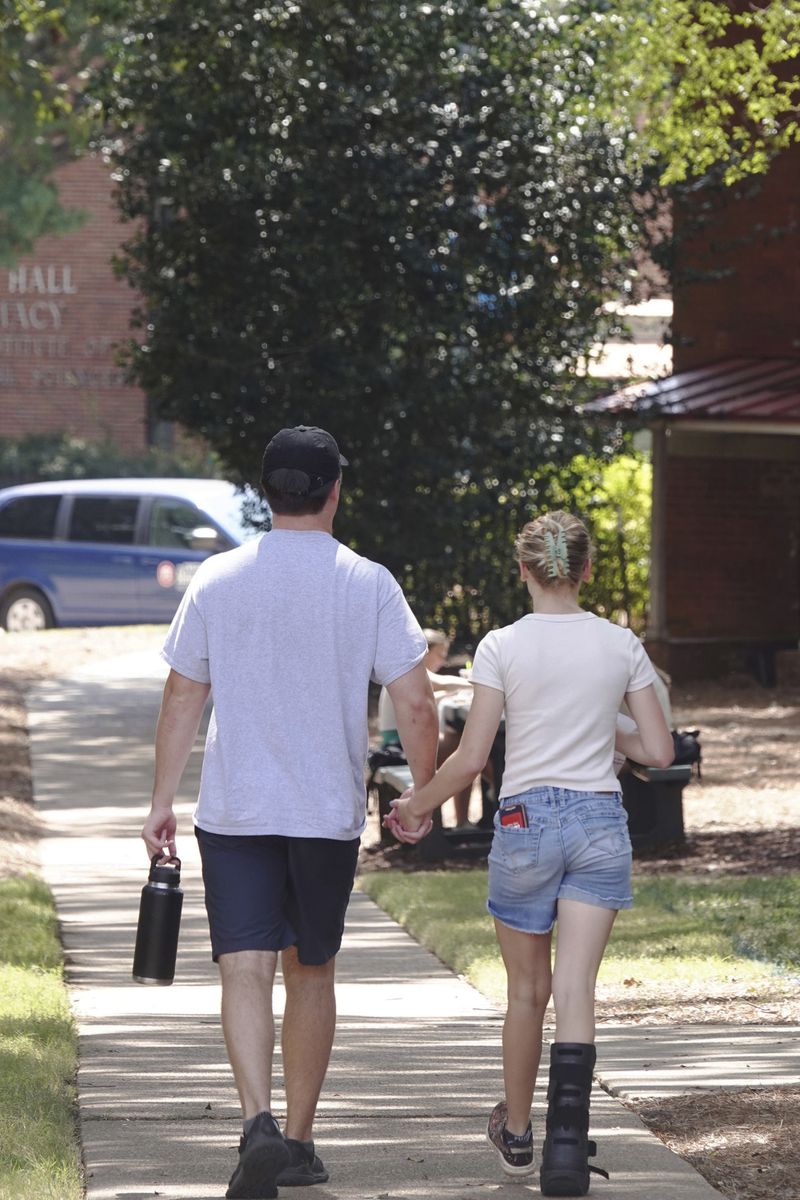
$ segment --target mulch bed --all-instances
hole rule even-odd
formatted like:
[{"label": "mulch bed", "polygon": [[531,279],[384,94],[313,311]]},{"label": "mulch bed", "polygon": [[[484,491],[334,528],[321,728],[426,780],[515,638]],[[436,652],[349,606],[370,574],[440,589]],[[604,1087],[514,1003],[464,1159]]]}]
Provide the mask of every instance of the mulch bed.
[{"label": "mulch bed", "polygon": [[800,826],[749,830],[690,830],[684,843],[662,847],[657,850],[639,850],[636,856],[636,873],[657,875],[670,874],[678,875],[723,874],[740,876],[753,875],[774,875],[800,871]]},{"label": "mulch bed", "polygon": [[634,1106],[643,1120],[667,1146],[691,1164],[710,1184],[732,1200],[799,1200],[800,1180],[798,1176],[798,1146],[800,1142],[800,1086],[787,1086],[782,1088],[724,1090],[679,1096],[663,1102],[648,1101]]}]

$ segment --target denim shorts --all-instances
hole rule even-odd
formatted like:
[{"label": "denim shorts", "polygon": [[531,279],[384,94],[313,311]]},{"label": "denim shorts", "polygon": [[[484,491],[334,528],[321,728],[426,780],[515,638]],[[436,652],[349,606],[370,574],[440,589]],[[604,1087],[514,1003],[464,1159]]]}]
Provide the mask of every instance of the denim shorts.
[{"label": "denim shorts", "polygon": [[[614,910],[632,906],[631,883],[632,851],[625,812],[619,792],[584,792],[546,786],[533,788],[521,794],[502,798],[494,822],[494,835],[489,858],[489,888],[487,908],[495,918],[512,929],[541,935],[550,931],[556,920],[558,899],[568,899]],[[512,804],[523,804],[528,818],[528,828],[501,826],[499,813]]]}]

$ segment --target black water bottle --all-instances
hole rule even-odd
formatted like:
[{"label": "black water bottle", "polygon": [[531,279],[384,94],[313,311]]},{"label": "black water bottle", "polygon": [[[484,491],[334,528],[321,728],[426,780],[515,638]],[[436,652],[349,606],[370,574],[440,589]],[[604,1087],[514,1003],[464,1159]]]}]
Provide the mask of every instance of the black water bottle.
[{"label": "black water bottle", "polygon": [[152,859],[147,883],[142,889],[133,964],[133,979],[139,983],[165,986],[172,983],[174,978],[183,896],[180,886],[180,859],[174,856],[166,858],[155,854]]}]

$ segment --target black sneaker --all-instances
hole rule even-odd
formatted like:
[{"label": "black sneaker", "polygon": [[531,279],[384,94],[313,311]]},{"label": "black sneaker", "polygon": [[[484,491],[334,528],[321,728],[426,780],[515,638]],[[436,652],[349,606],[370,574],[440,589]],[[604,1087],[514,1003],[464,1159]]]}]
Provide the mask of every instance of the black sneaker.
[{"label": "black sneaker", "polygon": [[500,1158],[502,1169],[509,1175],[519,1177],[534,1174],[532,1129],[530,1122],[524,1135],[513,1135],[506,1131],[507,1105],[505,1101],[501,1101],[495,1107],[490,1116],[487,1129],[487,1140],[496,1150]]},{"label": "black sneaker", "polygon": [[230,1200],[273,1200],[277,1195],[277,1177],[290,1160],[290,1151],[274,1118],[267,1112],[259,1113],[248,1133],[242,1136],[239,1147],[239,1162],[230,1180],[226,1196]]},{"label": "black sneaker", "polygon": [[285,1141],[290,1154],[289,1164],[281,1171],[277,1178],[277,1186],[305,1186],[328,1181],[330,1175],[315,1152],[314,1141],[308,1141],[304,1142],[286,1137]]}]

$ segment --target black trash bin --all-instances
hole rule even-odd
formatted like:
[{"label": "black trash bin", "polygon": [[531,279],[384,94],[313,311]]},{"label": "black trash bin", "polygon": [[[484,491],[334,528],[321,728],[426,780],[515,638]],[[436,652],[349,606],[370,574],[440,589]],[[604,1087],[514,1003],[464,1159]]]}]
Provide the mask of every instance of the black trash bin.
[{"label": "black trash bin", "polygon": [[685,837],[682,802],[683,790],[691,777],[692,769],[690,764],[680,764],[662,768],[640,767],[625,771],[621,777],[623,803],[628,815],[628,823],[632,846],[636,849],[650,849],[665,845],[684,841]]}]

